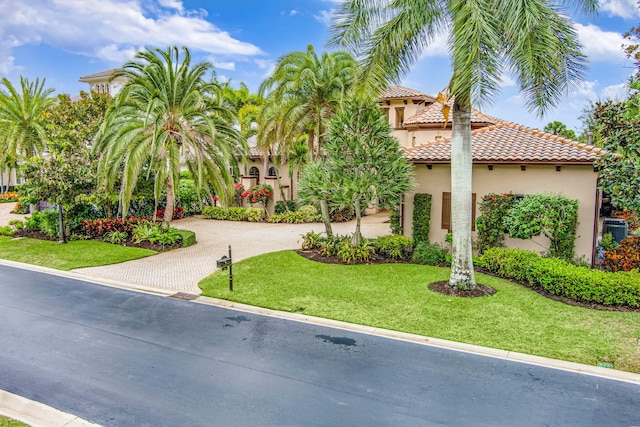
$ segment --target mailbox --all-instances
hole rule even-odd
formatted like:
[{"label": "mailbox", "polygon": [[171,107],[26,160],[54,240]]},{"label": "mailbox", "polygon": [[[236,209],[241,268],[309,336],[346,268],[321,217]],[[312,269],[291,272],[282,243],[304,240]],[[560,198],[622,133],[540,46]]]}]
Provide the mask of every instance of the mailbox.
[{"label": "mailbox", "polygon": [[217,260],[217,268],[220,268],[224,270],[230,266],[232,261],[233,260],[229,257],[225,255],[222,258]]}]

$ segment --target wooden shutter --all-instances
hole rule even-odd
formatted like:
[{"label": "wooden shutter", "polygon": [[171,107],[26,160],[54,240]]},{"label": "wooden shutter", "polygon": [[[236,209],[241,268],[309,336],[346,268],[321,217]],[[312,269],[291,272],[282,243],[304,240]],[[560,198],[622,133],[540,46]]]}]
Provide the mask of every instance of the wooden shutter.
[{"label": "wooden shutter", "polygon": [[441,227],[442,229],[451,230],[451,192],[442,192],[442,204]]},{"label": "wooden shutter", "polygon": [[[442,209],[441,224],[441,228],[451,231],[451,192],[442,192]],[[476,207],[476,193],[472,193],[472,231],[475,231]]]}]

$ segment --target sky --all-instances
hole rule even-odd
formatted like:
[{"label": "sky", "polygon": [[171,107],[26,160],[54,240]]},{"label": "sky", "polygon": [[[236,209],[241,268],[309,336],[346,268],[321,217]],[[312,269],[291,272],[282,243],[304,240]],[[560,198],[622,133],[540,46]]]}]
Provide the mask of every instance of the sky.
[{"label": "sky", "polygon": [[[340,0],[0,0],[0,75],[17,84],[21,75],[30,79],[45,78],[47,86],[59,93],[77,94],[81,90],[88,90],[88,84],[78,82],[78,77],[121,66],[144,47],[188,46],[195,60],[204,60],[213,63],[219,80],[230,80],[233,87],[244,81],[253,92],[269,74],[280,57],[292,51],[303,51],[312,44],[318,52],[332,49],[327,43],[332,11],[339,7]],[[519,93],[519,89],[511,76],[505,74],[500,94],[489,104],[480,108],[484,113],[528,126],[542,129],[548,122],[559,120],[578,132],[582,126],[579,116],[590,101],[624,98],[626,82],[635,69],[622,50],[623,34],[631,28],[640,24],[640,14],[636,0],[600,0],[599,14],[592,16],[571,14],[589,62],[589,70],[575,91],[564,96],[557,108],[540,117],[526,109]],[[436,38],[399,84],[435,96],[450,80],[451,71],[445,36]]]}]

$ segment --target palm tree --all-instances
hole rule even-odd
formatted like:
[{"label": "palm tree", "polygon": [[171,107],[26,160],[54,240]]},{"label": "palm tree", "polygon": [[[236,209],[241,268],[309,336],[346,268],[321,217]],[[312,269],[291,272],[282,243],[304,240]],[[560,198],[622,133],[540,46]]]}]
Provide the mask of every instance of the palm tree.
[{"label": "palm tree", "polygon": [[357,63],[351,55],[345,52],[323,53],[319,58],[313,46],[309,45],[306,52],[298,51],[292,52],[281,57],[272,75],[263,82],[260,88],[260,94],[265,96],[265,103],[260,115],[258,140],[261,145],[289,144],[294,142],[300,134],[308,134],[309,155],[314,159],[318,157],[330,118],[340,107],[354,85],[358,67]]},{"label": "palm tree", "polygon": [[237,118],[233,111],[222,102],[219,85],[214,82],[205,82],[204,76],[213,66],[205,62],[192,65],[188,48],[182,48],[182,58],[178,48],[170,47],[165,51],[158,49],[150,49],[137,53],[135,59],[126,63],[113,75],[126,77],[127,81],[106,114],[105,122],[97,136],[94,150],[100,154],[99,179],[106,186],[113,187],[121,172],[120,199],[123,218],[127,214],[129,202],[139,177],[143,172],[154,178],[156,204],[162,189],[166,190],[167,201],[162,225],[165,229],[171,222],[175,205],[175,190],[178,186],[181,165],[186,165],[192,175],[198,190],[208,185],[218,194],[227,194],[233,187],[232,168],[237,170],[236,157],[245,153],[246,145],[234,128]]},{"label": "palm tree", "polygon": [[27,78],[20,76],[20,93],[6,77],[1,80],[3,88],[0,88],[0,148],[2,155],[0,162],[2,166],[10,171],[22,159],[42,154],[45,150],[49,139],[43,119],[45,113],[56,101],[50,96],[54,90],[45,88],[45,79],[30,82]]},{"label": "palm tree", "polygon": [[359,81],[371,85],[379,91],[406,74],[412,64],[441,31],[447,31],[453,72],[449,87],[450,95],[455,97],[452,111],[451,174],[453,251],[450,286],[467,291],[476,287],[472,258],[471,233],[471,173],[472,167],[470,119],[472,106],[490,100],[499,90],[502,74],[505,69],[515,75],[522,89],[528,107],[542,114],[550,107],[556,104],[563,93],[581,78],[585,62],[574,26],[562,9],[570,3],[587,11],[596,11],[597,0],[550,2],[546,1],[458,0],[346,0],[334,17],[332,42],[352,50],[355,56],[364,58],[362,62],[363,74]]}]

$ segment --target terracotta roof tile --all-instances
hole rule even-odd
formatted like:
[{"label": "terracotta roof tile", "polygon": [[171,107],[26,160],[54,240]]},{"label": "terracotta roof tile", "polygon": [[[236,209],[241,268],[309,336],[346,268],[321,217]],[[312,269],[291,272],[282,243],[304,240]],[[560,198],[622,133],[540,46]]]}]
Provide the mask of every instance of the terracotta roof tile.
[{"label": "terracotta roof tile", "polygon": [[[433,124],[443,124],[445,120],[442,110],[443,105],[438,102],[434,102],[418,112],[418,113],[408,118],[403,122],[405,127],[408,125]],[[477,110],[473,109],[472,108],[471,123],[478,123],[495,124],[501,122],[501,120],[486,115]],[[452,122],[450,114],[448,123]],[[448,104],[453,104],[452,99]]]},{"label": "terracotta roof tile", "polygon": [[381,98],[384,99],[391,99],[414,98],[423,98],[436,100],[434,98],[422,92],[412,89],[400,86],[390,86],[382,93]]},{"label": "terracotta roof tile", "polygon": [[[566,162],[591,163],[606,152],[602,149],[555,135],[509,122],[503,121],[495,125],[482,128],[472,132],[472,145],[473,161],[481,163],[500,162],[544,162],[557,163]],[[451,158],[451,137],[440,141],[426,144],[405,150],[407,157],[414,162],[430,161],[435,162],[449,162]]]}]

